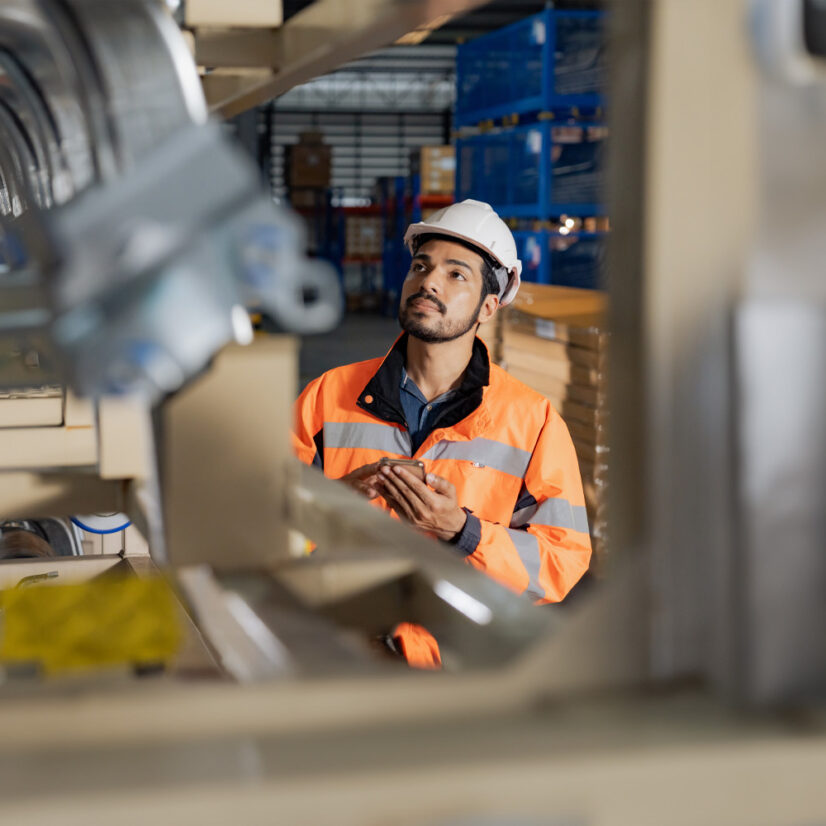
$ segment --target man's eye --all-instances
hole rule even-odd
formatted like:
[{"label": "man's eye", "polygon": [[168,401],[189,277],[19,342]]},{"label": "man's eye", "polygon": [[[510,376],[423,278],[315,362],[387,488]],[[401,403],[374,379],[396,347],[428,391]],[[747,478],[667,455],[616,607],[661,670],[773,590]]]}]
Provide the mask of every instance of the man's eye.
[{"label": "man's eye", "polygon": [[462,280],[466,280],[466,279],[463,273],[458,271],[455,271],[451,273],[452,277],[457,278],[461,278]]},{"label": "man's eye", "polygon": [[413,263],[412,267],[412,271],[416,272],[420,272],[424,271],[425,268],[423,264],[419,263]]}]

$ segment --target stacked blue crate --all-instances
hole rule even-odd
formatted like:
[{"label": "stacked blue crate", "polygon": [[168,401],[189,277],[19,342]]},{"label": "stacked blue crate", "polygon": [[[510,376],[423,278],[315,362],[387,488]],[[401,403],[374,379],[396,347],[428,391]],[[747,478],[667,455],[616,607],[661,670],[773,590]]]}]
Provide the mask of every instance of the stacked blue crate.
[{"label": "stacked blue crate", "polygon": [[596,232],[570,232],[564,234],[543,229],[536,231],[514,231],[518,255],[523,264],[522,277],[527,283],[552,284],[589,289],[600,289],[606,244],[606,233]]},{"label": "stacked blue crate", "polygon": [[603,105],[601,90],[604,86],[605,62],[603,29],[605,13],[596,11],[557,11],[548,9],[541,13],[460,46],[457,53],[457,88],[456,125],[460,127],[514,114],[526,114],[539,111],[566,111],[574,107],[582,109],[597,108]]},{"label": "stacked blue crate", "polygon": [[[558,215],[590,216],[603,215],[605,210],[601,197],[604,188],[603,169],[605,128],[598,124],[562,126],[550,120],[457,139],[457,200],[472,198],[490,203],[500,214],[508,217],[547,220]],[[581,139],[571,141],[571,131],[581,132]]]},{"label": "stacked blue crate", "polygon": [[[459,47],[457,55],[457,87],[456,126],[465,127],[488,122],[486,131],[457,139],[457,200],[473,198],[490,203],[503,218],[549,222],[564,216],[594,217],[606,214],[602,194],[606,128],[596,119],[604,103],[604,13],[596,11],[546,11]],[[565,235],[545,230],[515,233],[527,262],[525,280],[572,286],[597,287],[604,248],[603,234],[578,232]],[[491,129],[490,121],[519,115],[524,125]]]}]

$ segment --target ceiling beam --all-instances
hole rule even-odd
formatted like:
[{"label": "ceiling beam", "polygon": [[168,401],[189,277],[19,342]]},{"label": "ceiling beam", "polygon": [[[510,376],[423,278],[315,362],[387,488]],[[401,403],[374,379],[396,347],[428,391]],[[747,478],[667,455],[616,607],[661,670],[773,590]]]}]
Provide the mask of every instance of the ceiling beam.
[{"label": "ceiling beam", "polygon": [[317,0],[274,30],[195,31],[196,59],[200,66],[216,67],[202,78],[210,111],[228,118],[269,100],[306,81],[331,71],[350,61],[391,43],[401,36],[445,14],[460,15],[484,4],[485,0]]}]

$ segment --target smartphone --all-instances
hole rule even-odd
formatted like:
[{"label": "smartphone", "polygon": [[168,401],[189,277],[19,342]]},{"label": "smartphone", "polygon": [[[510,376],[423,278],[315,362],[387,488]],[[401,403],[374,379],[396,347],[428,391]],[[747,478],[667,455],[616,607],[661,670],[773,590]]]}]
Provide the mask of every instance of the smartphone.
[{"label": "smartphone", "polygon": [[425,482],[426,476],[424,465],[420,460],[408,459],[394,459],[387,457],[383,457],[380,461],[380,466],[392,466],[397,465],[403,467],[415,475],[420,481]]}]

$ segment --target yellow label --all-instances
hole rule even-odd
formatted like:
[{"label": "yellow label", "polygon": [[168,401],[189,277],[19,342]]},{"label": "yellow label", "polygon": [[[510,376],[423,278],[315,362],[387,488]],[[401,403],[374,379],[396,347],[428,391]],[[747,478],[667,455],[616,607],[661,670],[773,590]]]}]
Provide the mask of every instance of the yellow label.
[{"label": "yellow label", "polygon": [[177,603],[169,585],[161,578],[102,579],[87,583],[10,589],[2,593],[2,630],[0,634],[0,661],[38,663],[47,672],[103,667],[125,664],[145,665],[169,662],[177,651],[182,637]]}]

